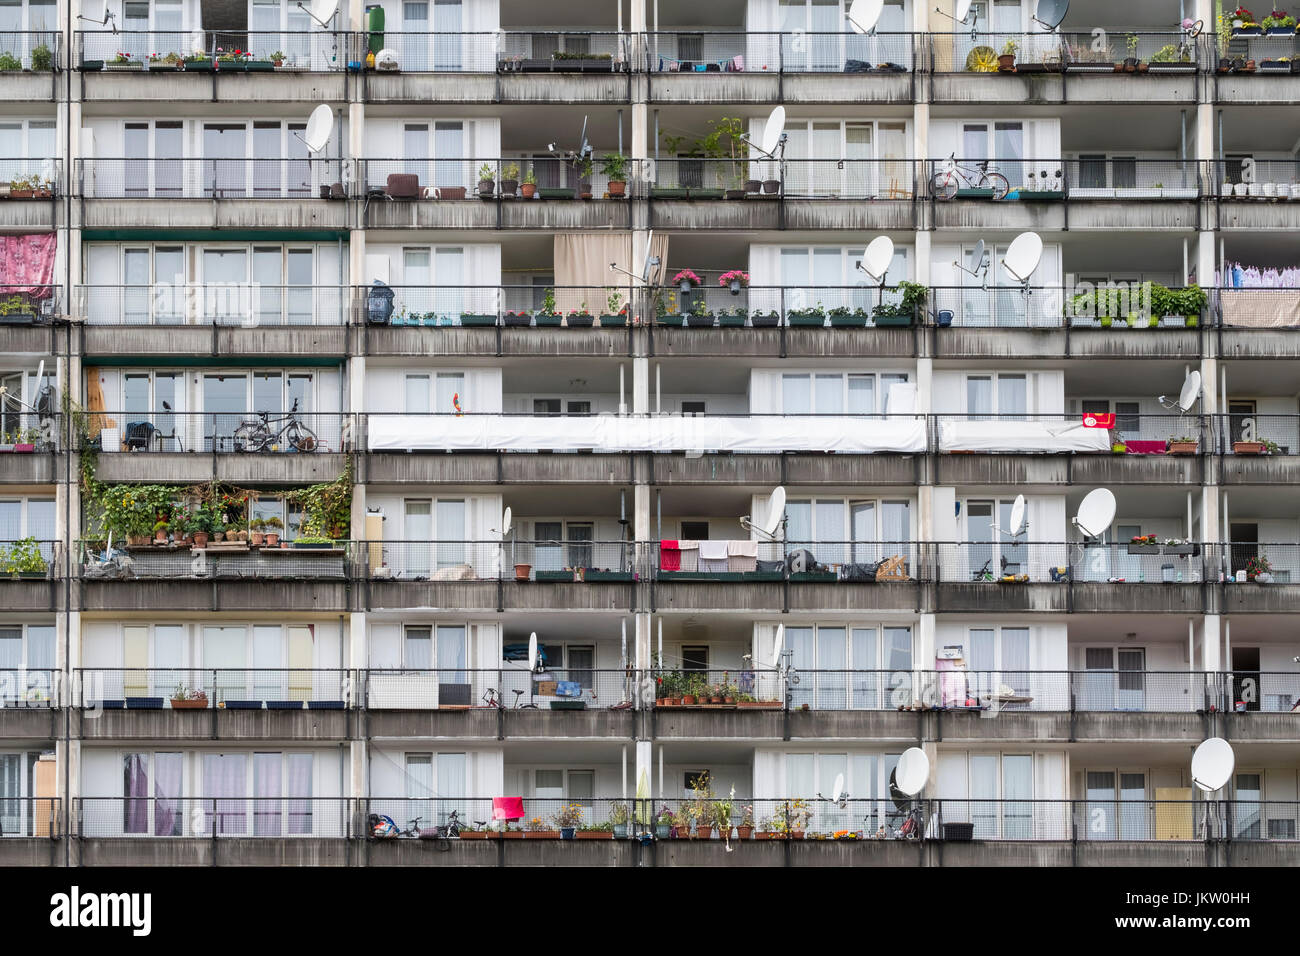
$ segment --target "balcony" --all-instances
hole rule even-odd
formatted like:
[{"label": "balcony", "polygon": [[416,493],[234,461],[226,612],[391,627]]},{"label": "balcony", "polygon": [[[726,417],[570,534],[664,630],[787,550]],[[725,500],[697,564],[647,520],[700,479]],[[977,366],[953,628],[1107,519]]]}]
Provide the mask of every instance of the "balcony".
[{"label": "balcony", "polygon": [[869,36],[848,32],[701,32],[697,27],[673,31],[652,32],[645,35],[645,67],[650,74],[649,97],[651,103],[759,103],[909,103],[915,95],[914,70],[924,35],[880,31]]},{"label": "balcony", "polygon": [[51,485],[63,478],[64,474],[57,456],[62,440],[64,421],[59,413],[40,416],[30,413],[0,415],[0,485]]},{"label": "balcony", "polygon": [[[1252,160],[1248,162],[1209,161],[1205,165],[1206,195],[1214,198],[1217,229],[1227,232],[1293,232],[1300,228],[1300,175],[1293,160]],[[1300,74],[1292,81],[1300,85]]]},{"label": "balcony", "polygon": [[1202,227],[1198,199],[1209,194],[1203,187],[1198,163],[1192,160],[1082,159],[1058,160],[1034,159],[960,159],[928,160],[924,173],[933,205],[934,228],[1056,231],[1069,230],[1168,230],[1192,232]]},{"label": "balcony", "polygon": [[1229,485],[1288,484],[1300,479],[1300,415],[1283,414],[1213,415],[1213,426],[1217,453],[1221,455],[1219,483]]},{"label": "balcony", "polygon": [[60,838],[64,827],[62,800],[48,796],[38,798],[12,796],[5,799],[4,812],[0,816],[0,864],[7,866],[59,866],[63,859],[63,845]]},{"label": "balcony", "polygon": [[38,540],[30,537],[20,540],[0,541],[0,606],[16,612],[58,610],[62,603],[62,543],[54,540]]},{"label": "balcony", "polygon": [[635,609],[636,583],[644,579],[644,557],[649,545],[628,541],[412,541],[386,540],[358,542],[359,573],[364,580],[359,598],[366,610],[374,607],[393,608],[454,607],[493,610],[608,610]]},{"label": "balcony", "polygon": [[1300,290],[1283,288],[1222,288],[1212,290],[1211,304],[1218,327],[1220,357],[1241,359],[1264,358],[1300,358],[1300,343],[1292,333],[1300,324]]},{"label": "balcony", "polygon": [[353,671],[340,669],[277,669],[173,668],[161,669],[79,668],[74,670],[77,735],[85,740],[144,739],[294,740],[316,742],[350,739],[356,731],[351,714],[356,676]]},{"label": "balcony", "polygon": [[[1294,61],[1296,53],[1296,35],[1293,31],[1281,35],[1233,36],[1225,43],[1218,37],[1211,38],[1213,79],[1209,95],[1213,103],[1271,106],[1283,102],[1294,102],[1300,99],[1300,76],[1290,62],[1285,62],[1282,58]],[[1248,61],[1254,61],[1254,66],[1247,70]]]},{"label": "balcony", "polygon": [[915,199],[918,195],[917,178],[920,164],[906,159],[787,159],[781,165],[767,160],[681,158],[653,160],[649,174],[650,224],[656,228],[673,229],[802,230],[806,229],[911,230],[919,227]]},{"label": "balcony", "polygon": [[[0,669],[0,735],[11,740],[52,740],[61,737],[64,700],[61,672],[52,668],[27,667]],[[9,835],[6,827],[0,826],[0,837]]]},{"label": "balcony", "polygon": [[[156,103],[265,102],[297,103],[342,102],[347,98],[346,67],[354,35],[322,31],[123,31],[110,33],[102,31],[76,31],[74,35],[75,62],[80,78],[79,96],[88,103],[152,102]],[[196,37],[205,55],[195,56]],[[236,59],[235,49],[249,55]],[[120,54],[125,54],[127,62],[118,62]]]},{"label": "balcony", "polygon": [[336,159],[301,158],[287,159],[207,158],[171,159],[96,158],[76,160],[72,193],[79,199],[80,227],[88,230],[134,228],[186,230],[235,229],[288,229],[308,231],[330,239],[341,237],[350,225],[349,204],[335,200],[346,198],[345,167],[350,173],[350,163]]},{"label": "balcony", "polygon": [[101,547],[88,545],[80,559],[79,576],[80,607],[89,610],[145,610],[162,606],[195,610],[249,610],[274,606],[301,610],[346,611],[349,607],[349,546],[346,541],[323,545],[286,543],[283,547],[252,547],[242,541],[211,542],[204,545],[145,545],[116,549],[111,553]]},{"label": "balcony", "polygon": [[[1115,30],[1104,34],[1106,46],[1099,50],[1095,33],[935,33],[928,35],[933,102],[940,103],[1118,104],[1135,102],[1195,104],[1197,97],[1197,75],[1204,54],[1197,43],[1178,33]],[[1009,72],[1000,69],[997,56],[1014,43],[1014,66]],[[1124,62],[1129,56],[1143,65],[1141,70],[1126,71]]]},{"label": "balcony", "polygon": [[1223,585],[1222,605],[1224,613],[1287,613],[1300,610],[1300,545],[1288,543],[1232,542],[1219,546],[1221,581]]},{"label": "balcony", "polygon": [[348,315],[349,291],[335,286],[296,286],[266,285],[257,282],[132,285],[83,285],[75,288],[76,311],[86,319],[81,333],[81,352],[94,359],[145,356],[207,355],[215,358],[254,355],[269,356],[337,356],[340,362],[347,351],[345,326]]},{"label": "balcony", "polygon": [[29,103],[52,103],[60,98],[63,80],[60,74],[65,65],[63,59],[62,33],[58,31],[24,31],[4,30],[2,66],[0,70],[0,95],[6,102]]},{"label": "balcony", "polygon": [[61,195],[64,181],[62,160],[58,158],[18,157],[0,157],[0,229],[10,232],[49,232],[63,223],[60,211],[62,206]]},{"label": "balcony", "polygon": [[63,336],[57,332],[54,320],[65,312],[63,289],[60,285],[39,286],[0,284],[0,353],[22,353],[52,356],[63,350]]},{"label": "balcony", "polygon": [[[517,158],[461,159],[389,159],[370,158],[358,160],[360,180],[366,197],[361,220],[368,229],[584,229],[634,228],[633,207],[625,195],[617,198],[608,192],[609,180],[597,171],[582,181],[561,186],[565,176],[578,174],[559,160],[522,160]],[[539,182],[533,199],[521,199],[522,191],[508,191],[506,172],[513,172],[516,188],[521,174],[536,173]],[[626,190],[634,194],[640,175],[637,162],[628,160]],[[480,192],[479,183],[492,183]]]},{"label": "balcony", "polygon": [[[633,34],[608,31],[508,31],[469,33],[384,32],[384,46],[396,54],[397,70],[368,70],[361,72],[362,94],[367,103],[423,102],[466,103],[628,103],[631,96],[630,70],[639,68],[638,43]],[[351,59],[361,59],[364,48]]]}]

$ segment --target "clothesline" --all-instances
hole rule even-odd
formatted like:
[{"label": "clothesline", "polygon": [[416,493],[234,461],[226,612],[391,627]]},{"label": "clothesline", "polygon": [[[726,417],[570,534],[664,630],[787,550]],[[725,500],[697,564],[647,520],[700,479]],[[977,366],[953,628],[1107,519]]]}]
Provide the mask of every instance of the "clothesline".
[{"label": "clothesline", "polygon": [[1264,269],[1254,266],[1245,266],[1234,262],[1225,264],[1225,269],[1215,275],[1216,286],[1223,288],[1300,288],[1300,267],[1268,268]]}]

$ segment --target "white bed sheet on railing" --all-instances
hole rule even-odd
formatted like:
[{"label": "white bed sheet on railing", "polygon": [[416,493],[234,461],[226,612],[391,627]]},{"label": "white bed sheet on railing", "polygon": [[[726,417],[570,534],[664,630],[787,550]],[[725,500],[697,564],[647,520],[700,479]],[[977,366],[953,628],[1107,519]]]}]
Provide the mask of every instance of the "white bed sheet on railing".
[{"label": "white bed sheet on railing", "polygon": [[969,421],[948,419],[940,422],[939,441],[940,451],[1005,452],[1105,452],[1111,449],[1108,429],[1084,427],[1080,422],[1068,422],[988,420]]},{"label": "white bed sheet on railing", "polygon": [[896,452],[921,454],[926,448],[925,424],[922,418],[898,420],[836,418],[806,416],[713,418],[604,416],[553,418],[522,416],[442,416],[422,419],[399,415],[376,415],[369,418],[369,447],[371,451],[422,450],[547,449],[570,450],[633,451],[710,450],[752,452],[782,450],[832,451],[850,453]]}]

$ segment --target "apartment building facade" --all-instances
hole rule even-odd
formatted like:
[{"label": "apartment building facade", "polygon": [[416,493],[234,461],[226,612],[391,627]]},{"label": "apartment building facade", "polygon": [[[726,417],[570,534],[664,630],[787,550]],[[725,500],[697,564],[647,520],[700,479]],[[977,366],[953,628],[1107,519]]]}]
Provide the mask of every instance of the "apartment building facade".
[{"label": "apartment building facade", "polygon": [[[508,0],[320,4],[112,0],[107,5],[1,2],[0,176],[0,481],[0,861],[37,864],[1253,865],[1294,863],[1297,853],[1300,575],[1298,304],[1300,153],[1288,116],[1300,96],[1296,27],[1219,24],[1212,2],[1074,3],[1058,27],[1042,23],[1033,0],[977,0],[960,23],[952,3],[886,2],[873,32],[855,31],[843,0],[525,4]],[[1217,793],[1192,785],[1191,752],[1212,736],[1231,742],[1236,768]],[[930,776],[915,798],[892,788],[900,754],[925,752]],[[1084,496],[1105,487],[1118,504],[1104,529],[1076,522]],[[1042,240],[1031,275],[1016,275],[1010,244],[1027,232]],[[408,839],[454,820],[464,829],[454,842]],[[375,839],[374,818],[389,817],[405,835]],[[892,243],[882,264],[866,251],[882,235]]]}]

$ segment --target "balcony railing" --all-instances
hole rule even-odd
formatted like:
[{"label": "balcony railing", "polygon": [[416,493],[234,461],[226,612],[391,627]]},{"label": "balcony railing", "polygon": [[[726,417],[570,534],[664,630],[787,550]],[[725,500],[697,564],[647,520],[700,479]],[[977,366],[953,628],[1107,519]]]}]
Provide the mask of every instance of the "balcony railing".
[{"label": "balcony railing", "polygon": [[936,543],[936,580],[949,583],[987,583],[991,586],[1012,586],[1027,583],[1099,582],[1115,584],[1152,583],[1196,583],[1206,580],[1205,569],[1212,561],[1205,546],[1195,543],[1172,545],[1150,545],[1051,542],[1007,539],[999,542]]},{"label": "balcony railing", "polygon": [[637,690],[636,672],[632,669],[550,668],[529,673],[526,660],[512,666],[493,669],[429,669],[414,667],[383,669],[371,668],[366,673],[365,695],[366,707],[376,710],[420,710],[446,708],[499,708],[529,713],[539,710],[623,710],[633,708]]},{"label": "balcony railing", "polygon": [[189,709],[260,710],[344,709],[353,706],[354,671],[343,669],[177,668],[79,668],[74,670],[76,707],[92,709],[127,709],[136,710]]},{"label": "balcony railing", "polygon": [[1290,584],[1300,584],[1300,543],[1229,542],[1218,546],[1222,561],[1222,568],[1227,578],[1235,580],[1240,573],[1247,582],[1255,581],[1259,573],[1263,572],[1269,576],[1263,583]]},{"label": "balcony railing", "polygon": [[288,159],[264,158],[101,158],[76,160],[74,194],[82,198],[137,199],[233,199],[266,200],[330,198],[346,194],[345,170],[350,174],[350,161],[308,157]]},{"label": "balcony railing", "polygon": [[906,582],[922,580],[924,572],[923,545],[913,541],[790,541],[728,541],[694,542],[695,548],[669,547],[662,542],[657,545],[656,579],[661,581],[706,580],[741,582],[775,582],[787,580],[798,583],[831,583]]},{"label": "balcony railing", "polygon": [[1210,161],[1206,162],[1207,195],[1216,196],[1222,201],[1236,200],[1300,201],[1300,164],[1295,160],[1266,160],[1248,159]]},{"label": "balcony railing", "polygon": [[24,31],[2,30],[0,34],[0,54],[12,57],[18,66],[8,65],[0,76],[20,70],[55,71],[62,69],[62,33],[58,31]]},{"label": "balcony railing", "polygon": [[44,410],[40,412],[22,411],[9,408],[0,411],[0,448],[4,456],[0,458],[0,463],[7,462],[7,454],[41,453],[55,451],[61,447],[63,420],[60,413]]},{"label": "balcony railing", "polygon": [[539,582],[634,582],[641,573],[641,555],[646,546],[629,541],[560,540],[508,540],[504,541],[440,540],[407,541],[393,540],[357,542],[356,553],[364,574],[372,578],[408,581],[479,581],[504,579]]},{"label": "balcony railing", "polygon": [[1222,675],[1223,685],[1226,695],[1223,705],[1225,710],[1240,713],[1296,713],[1300,703],[1300,672],[1247,672],[1240,671]]},{"label": "balcony railing", "polygon": [[58,567],[63,545],[60,541],[30,538],[8,540],[0,539],[0,580],[11,579],[45,580],[58,577]]},{"label": "balcony railing", "polygon": [[0,284],[0,325],[20,325],[35,324],[51,320],[63,311],[63,291],[60,285],[26,285]]},{"label": "balcony railing", "polygon": [[[575,824],[577,831],[599,829],[605,838],[613,838],[615,821],[628,819],[634,804],[641,808],[646,819],[650,802],[610,797],[558,798],[527,797],[522,799],[523,818],[506,821],[493,821],[493,798],[432,794],[427,798],[373,796],[359,802],[362,818],[357,827],[360,836],[371,837],[374,831],[369,827],[370,817],[387,816],[403,833],[393,840],[414,839],[413,825],[418,827],[425,839],[437,836],[435,829],[449,824],[453,813],[461,831],[472,831],[492,833],[507,830],[524,837],[557,837],[561,828],[557,815],[566,810],[570,816],[565,822]],[[621,837],[630,836],[632,828],[639,832],[647,828],[630,826],[628,831],[618,831]]]},{"label": "balcony railing", "polygon": [[1170,440],[1189,437],[1197,442],[1197,451],[1203,452],[1212,447],[1208,418],[1196,415],[1150,414],[1116,416],[1113,428],[1089,427],[1081,414],[1006,413],[941,413],[930,416],[934,427],[932,446],[937,453],[1010,453],[1033,454],[1072,453],[1113,453],[1115,443],[1122,443],[1129,454],[1166,454]]},{"label": "balcony railing", "polygon": [[53,709],[61,706],[61,696],[59,690],[61,682],[61,672],[53,668],[28,668],[0,668],[0,709]]},{"label": "balcony railing", "polygon": [[937,325],[967,328],[1016,328],[1055,329],[1069,327],[1097,328],[1103,318],[1110,320],[1105,324],[1121,331],[1130,328],[1189,328],[1206,320],[1200,312],[1193,314],[1193,324],[1183,315],[1167,316],[1151,311],[1151,303],[1140,285],[1106,287],[1081,284],[1067,287],[1031,286],[1027,293],[1019,287],[929,287],[930,321]]},{"label": "balcony railing", "polygon": [[[62,158],[0,156],[0,200],[45,199],[60,195],[63,188]],[[15,145],[11,143],[0,147]]]},{"label": "balcony railing", "polygon": [[[162,74],[173,73],[178,69],[212,71],[214,61],[219,72],[285,71],[292,72],[339,72],[347,67],[349,35],[320,30],[252,31],[199,30],[195,31],[76,31],[77,66],[82,70],[115,69],[118,53],[127,54],[130,61],[141,66],[122,68]],[[204,51],[206,65],[184,62],[195,58],[196,38],[200,40],[199,48]],[[245,53],[252,66],[243,60],[220,60],[220,56],[233,54],[236,49]],[[273,66],[277,58],[281,66]]]},{"label": "balcony railing", "polygon": [[153,452],[282,453],[311,454],[347,451],[352,445],[353,416],[346,413],[276,412],[263,417],[260,413],[246,412],[213,413],[181,412],[165,409],[151,414],[143,411],[95,411],[90,414],[89,448],[105,453]]},{"label": "balcony railing", "polygon": [[[596,198],[615,198],[612,194],[608,196],[610,177],[605,174],[600,157],[603,150],[593,157],[591,173],[584,173],[572,162],[556,158],[509,157],[424,159],[415,157],[398,159],[368,158],[358,160],[364,193],[374,199],[414,200],[419,199],[523,200],[527,176],[531,173],[536,181],[533,199],[575,199],[587,193]],[[637,196],[643,165],[629,158],[625,163],[623,196]]]},{"label": "balcony railing", "polygon": [[[542,72],[620,73],[629,70],[635,47],[635,38],[632,34],[613,32],[507,32],[501,33],[496,67],[503,71]],[[452,35],[445,43],[449,46],[455,42]]]},{"label": "balcony railing", "polygon": [[1194,160],[1113,158],[1025,159],[1011,157],[977,158],[956,158],[927,160],[925,174],[931,197],[940,200],[967,198],[1028,201],[1037,200],[1118,200],[1141,199],[1164,200],[1195,200],[1203,194],[1198,162]]},{"label": "balcony railing", "polygon": [[[74,801],[75,830],[81,838],[156,837],[223,838],[352,838],[350,810],[355,802],[347,798],[326,798],[305,796],[269,797],[149,797],[144,795],[123,797],[81,797]],[[173,782],[177,791],[183,787],[179,777]],[[161,781],[152,781],[161,790]]]},{"label": "balcony railing", "polygon": [[913,160],[900,158],[892,159],[787,159],[782,164],[772,160],[740,158],[732,159],[683,157],[662,157],[651,162],[650,195],[652,199],[742,199],[911,200],[917,195],[917,175],[920,164]]},{"label": "balcony railing", "polygon": [[115,547],[116,554],[110,555],[101,548],[87,546],[82,556],[80,575],[85,579],[158,579],[179,580],[190,579],[213,580],[239,579],[248,580],[343,580],[349,577],[348,557],[351,550],[349,541],[341,541],[309,546],[287,542],[284,547],[250,547],[245,542],[211,542],[203,547],[175,544],[130,547],[125,555],[121,554],[121,541]]},{"label": "balcony railing", "polygon": [[88,324],[140,326],[161,325],[217,325],[249,328],[284,326],[343,325],[348,291],[337,286],[288,286],[255,282],[209,283],[189,283],[179,282],[144,285],[85,285],[76,287],[78,309]]},{"label": "balcony railing", "polygon": [[1196,72],[1201,58],[1198,45],[1180,33],[1113,30],[1106,32],[1100,50],[1095,33],[1072,33],[962,32],[929,34],[932,73],[993,73],[999,70],[997,57],[1014,44],[1015,70],[1022,73],[1071,72],[1122,73],[1124,61],[1130,57],[1150,66],[1149,72]]},{"label": "balcony railing", "polygon": [[1284,288],[1244,288],[1234,287],[1214,289],[1212,295],[1212,307],[1218,323],[1221,327],[1239,329],[1291,329],[1300,328],[1300,289]]},{"label": "balcony railing", "polygon": [[562,324],[570,328],[593,326],[622,328],[640,321],[640,293],[633,288],[612,284],[604,287],[553,286],[547,287],[517,285],[495,286],[462,285],[448,286],[363,286],[355,288],[352,299],[357,305],[357,322],[412,327],[437,327],[503,325],[507,327],[556,327]]},{"label": "balcony railing", "polygon": [[504,451],[521,452],[544,450],[617,452],[634,451],[678,452],[709,451],[775,453],[785,451],[923,453],[927,445],[925,416],[906,414],[734,414],[630,416],[609,414],[558,415],[549,413],[525,414],[468,413],[373,413],[365,416],[366,446],[371,452],[416,451]]},{"label": "balcony railing", "polygon": [[46,837],[56,840],[60,835],[62,820],[62,806],[60,798],[46,797],[29,797],[7,796],[0,799],[0,838],[11,837]]},{"label": "balcony railing", "polygon": [[678,30],[645,34],[647,68],[650,72],[735,73],[863,73],[892,74],[911,72],[915,60],[915,52],[923,34],[879,32],[870,35],[862,35],[847,31],[727,32],[685,28]]},{"label": "balcony railing", "polygon": [[[1261,454],[1294,455],[1300,454],[1300,414],[1238,414],[1214,415],[1214,426],[1220,453],[1241,456]],[[1267,445],[1261,450],[1260,443],[1272,443],[1276,448]]]}]

